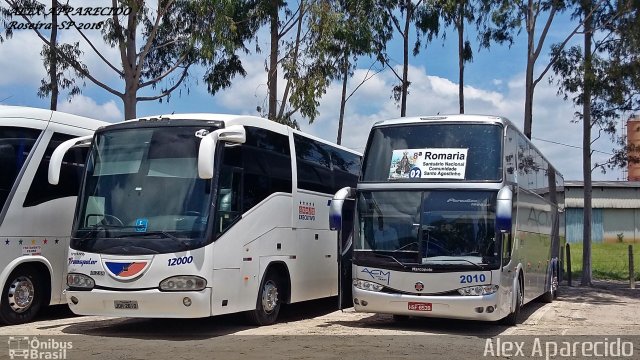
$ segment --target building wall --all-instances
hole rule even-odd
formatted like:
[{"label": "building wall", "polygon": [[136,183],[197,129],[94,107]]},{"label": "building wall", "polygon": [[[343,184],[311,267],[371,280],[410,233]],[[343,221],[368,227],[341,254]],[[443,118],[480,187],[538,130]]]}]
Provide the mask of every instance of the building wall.
[{"label": "building wall", "polygon": [[618,242],[618,234],[622,234],[623,241],[628,242],[633,242],[640,239],[640,230],[638,226],[640,218],[640,211],[637,209],[605,209],[604,214],[604,242]]},{"label": "building wall", "polygon": [[[583,208],[566,208],[566,223],[567,243],[581,243],[583,238]],[[602,243],[604,238],[603,215],[603,209],[592,209],[592,220],[591,239],[593,243]]]}]

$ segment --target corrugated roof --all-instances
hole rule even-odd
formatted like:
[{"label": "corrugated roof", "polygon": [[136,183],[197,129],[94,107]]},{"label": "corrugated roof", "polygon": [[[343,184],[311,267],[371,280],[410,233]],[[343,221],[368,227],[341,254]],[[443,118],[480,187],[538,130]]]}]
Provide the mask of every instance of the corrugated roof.
[{"label": "corrugated roof", "polygon": [[[598,208],[629,209],[640,208],[640,182],[604,181],[593,182],[592,191],[592,208]],[[584,205],[583,192],[583,182],[573,181],[565,182],[565,206],[569,208],[582,208]]]}]

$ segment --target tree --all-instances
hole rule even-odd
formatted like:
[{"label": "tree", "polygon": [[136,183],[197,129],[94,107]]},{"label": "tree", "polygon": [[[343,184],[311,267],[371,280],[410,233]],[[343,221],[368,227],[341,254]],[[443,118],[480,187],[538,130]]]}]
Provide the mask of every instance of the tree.
[{"label": "tree", "polygon": [[[291,7],[288,3],[278,0],[263,0],[260,7],[264,17],[263,21],[269,24],[270,44],[269,60],[264,63],[267,74],[267,97],[266,114],[260,105],[257,110],[272,120],[298,128],[298,120],[293,116],[297,114],[312,123],[318,114],[319,100],[339,71],[336,61],[322,48],[317,45],[326,42],[341,14],[334,12],[329,0],[298,0],[296,6]],[[284,78],[284,89],[280,97],[278,89],[279,85],[279,70]]]},{"label": "tree", "polygon": [[[512,44],[515,36],[524,28],[527,36],[527,63],[525,73],[524,135],[531,139],[532,131],[534,90],[538,83],[544,78],[556,60],[554,56],[536,78],[533,71],[544,46],[545,41],[556,15],[566,9],[565,0],[519,0],[515,1],[503,0],[483,0],[481,13],[487,13],[492,21],[486,22],[480,36],[481,40],[481,46],[486,47],[492,42]],[[581,26],[579,23],[574,30],[570,32],[559,46],[564,47],[576,33]],[[540,17],[546,15],[540,36],[536,35]]]},{"label": "tree", "polygon": [[[90,69],[73,53],[63,51],[65,45],[56,46],[41,30],[33,26],[33,30],[46,46],[58,55],[55,60],[73,68],[79,75],[122,100],[126,120],[136,117],[137,102],[141,101],[168,100],[172,92],[185,83],[191,67],[195,65],[206,66],[205,80],[211,93],[230,85],[232,77],[246,74],[235,51],[244,50],[244,41],[252,35],[251,22],[240,22],[235,20],[246,17],[241,13],[249,8],[244,1],[188,0],[162,0],[157,3],[157,8],[153,8],[143,0],[112,0],[110,16],[99,21],[94,17],[94,30],[99,29],[107,46],[118,49],[121,63],[115,64],[108,60],[86,34],[86,30],[79,27],[78,22],[70,23],[81,38],[111,71],[116,79],[123,79],[123,90],[96,76],[94,69]],[[70,8],[64,15],[73,21],[72,17],[80,15],[77,9]],[[19,0],[4,0],[12,9],[19,10]],[[23,21],[33,24],[33,17],[22,13]]]},{"label": "tree", "polygon": [[[319,36],[313,48],[315,52],[322,53],[336,63],[339,71],[335,75],[341,79],[341,96],[337,136],[337,144],[341,144],[345,110],[347,102],[363,83],[369,80],[384,69],[372,70],[377,63],[384,63],[386,45],[391,37],[391,29],[388,25],[388,17],[385,12],[380,11],[376,0],[343,0],[339,1],[324,1],[320,3],[320,7],[312,13],[316,15],[311,18],[312,29]],[[353,88],[351,92],[347,95],[347,85],[357,65],[358,58],[370,57],[373,62],[363,80]],[[326,17],[331,17],[332,21],[325,21]],[[322,35],[323,31],[328,32],[329,36]]]},{"label": "tree", "polygon": [[[615,125],[622,114],[640,109],[640,33],[640,23],[637,19],[640,14],[639,4],[626,0],[615,3],[596,4],[591,0],[580,0],[575,6],[574,17],[578,17],[583,25],[581,33],[584,38],[583,47],[576,45],[564,51],[562,43],[552,48],[552,52],[557,60],[552,67],[558,77],[559,91],[567,98],[571,97],[575,105],[581,107],[582,111],[576,113],[577,120],[582,121],[583,127],[584,224],[583,233],[583,270],[581,284],[589,287],[592,281],[591,262],[592,171],[598,168],[604,171],[605,167],[624,166],[627,161],[638,162],[638,156],[627,152],[625,148],[617,150],[610,160],[601,164],[592,164],[591,157],[592,153],[591,146],[604,133],[614,137],[616,129]],[[599,132],[594,140],[591,136],[594,129]]]},{"label": "tree", "polygon": [[[60,90],[69,90],[69,97],[71,97],[81,92],[75,81],[75,78],[81,77],[81,74],[71,68],[67,62],[61,61],[60,57],[57,52],[65,53],[69,57],[76,59],[81,54],[78,43],[72,44],[65,44],[59,45],[57,40],[59,23],[58,18],[64,7],[55,0],[51,0],[51,7],[47,9],[46,4],[33,0],[16,0],[15,5],[23,12],[34,14],[42,14],[46,16],[50,16],[50,27],[49,44],[58,50],[53,52],[49,46],[43,44],[43,49],[41,53],[45,69],[47,72],[47,77],[41,80],[41,85],[38,91],[38,96],[42,98],[50,97],[50,110],[57,110],[57,106]],[[4,19],[5,36],[0,35],[0,44],[5,39],[10,39],[13,35],[13,28],[11,24],[16,14],[15,8],[0,7],[0,16]]]},{"label": "tree", "polygon": [[427,43],[431,42],[434,37],[438,35],[440,14],[432,2],[421,0],[416,1],[412,0],[381,0],[383,11],[386,11],[396,32],[401,36],[403,45],[403,57],[402,74],[399,74],[392,65],[390,59],[386,59],[385,63],[399,81],[398,85],[394,86],[393,90],[393,94],[395,101],[400,103],[400,109],[401,117],[406,116],[406,107],[408,91],[410,84],[408,73],[409,67],[409,49],[411,24],[414,24],[416,32],[416,38],[413,48],[413,56],[418,55],[425,37]]},{"label": "tree", "polygon": [[446,25],[453,26],[456,30],[457,34],[458,46],[459,85],[459,113],[464,114],[464,68],[466,63],[472,61],[473,55],[470,42],[464,39],[465,23],[475,22],[476,18],[476,13],[479,8],[474,0],[441,0],[442,16]]}]

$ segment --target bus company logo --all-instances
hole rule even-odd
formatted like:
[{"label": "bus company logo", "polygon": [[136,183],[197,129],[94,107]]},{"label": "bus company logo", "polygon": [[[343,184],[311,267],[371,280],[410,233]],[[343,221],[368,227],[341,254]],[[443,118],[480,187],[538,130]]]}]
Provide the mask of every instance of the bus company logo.
[{"label": "bus company logo", "polygon": [[315,218],[316,212],[315,203],[311,202],[307,202],[301,201],[300,200],[298,209],[299,211],[299,220],[315,221],[316,217]]},{"label": "bus company logo", "polygon": [[147,261],[123,262],[110,262],[106,261],[104,264],[110,275],[116,278],[121,279],[130,279],[135,277],[140,276],[150,263]]},{"label": "bus company logo", "polygon": [[92,258],[86,259],[76,259],[72,257],[69,257],[68,260],[68,265],[78,265],[81,267],[85,265],[95,265],[97,262],[97,260],[93,260]]},{"label": "bus company logo", "polygon": [[10,335],[8,342],[9,358],[12,359],[67,359],[67,351],[73,348],[72,342],[68,341],[58,341],[54,339],[40,340],[36,337],[22,336],[15,337]]},{"label": "bus company logo", "polygon": [[419,282],[416,282],[414,286],[415,290],[420,292],[424,290],[424,284],[422,282],[418,281]]},{"label": "bus company logo", "polygon": [[361,270],[361,273],[365,273],[369,275],[373,279],[383,282],[386,282],[387,285],[389,285],[391,272],[389,271],[385,271],[378,269],[371,269],[365,268]]}]

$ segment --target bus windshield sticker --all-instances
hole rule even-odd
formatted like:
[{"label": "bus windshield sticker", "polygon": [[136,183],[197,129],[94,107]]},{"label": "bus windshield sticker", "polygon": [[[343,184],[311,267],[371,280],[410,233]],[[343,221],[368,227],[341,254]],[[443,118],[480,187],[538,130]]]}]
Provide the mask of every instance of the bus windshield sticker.
[{"label": "bus windshield sticker", "polygon": [[404,179],[464,179],[468,149],[440,148],[428,148],[424,149],[403,149],[393,150],[389,175],[389,180]]},{"label": "bus windshield sticker", "polygon": [[136,219],[135,226],[135,231],[138,232],[145,232],[147,231],[148,223],[148,219],[144,218],[138,218],[140,219]]}]

